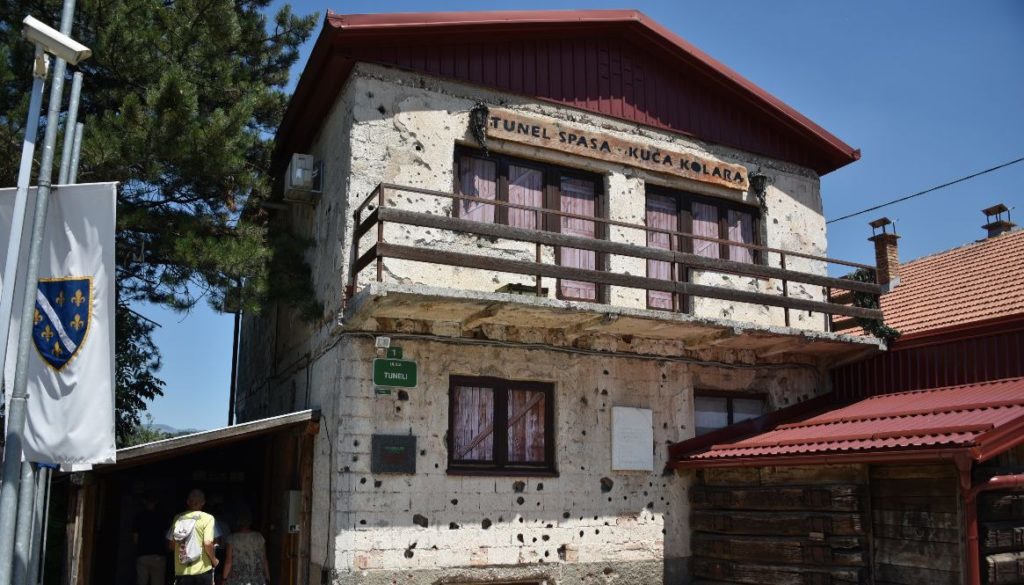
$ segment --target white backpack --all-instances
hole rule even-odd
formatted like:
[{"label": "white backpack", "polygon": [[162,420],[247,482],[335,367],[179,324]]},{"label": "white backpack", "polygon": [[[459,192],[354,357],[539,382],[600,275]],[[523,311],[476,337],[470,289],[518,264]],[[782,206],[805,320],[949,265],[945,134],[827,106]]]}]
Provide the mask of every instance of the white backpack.
[{"label": "white backpack", "polygon": [[183,565],[190,565],[199,560],[202,554],[202,546],[195,527],[200,517],[199,512],[190,517],[182,516],[177,519],[172,530],[172,538],[175,543],[179,563]]}]

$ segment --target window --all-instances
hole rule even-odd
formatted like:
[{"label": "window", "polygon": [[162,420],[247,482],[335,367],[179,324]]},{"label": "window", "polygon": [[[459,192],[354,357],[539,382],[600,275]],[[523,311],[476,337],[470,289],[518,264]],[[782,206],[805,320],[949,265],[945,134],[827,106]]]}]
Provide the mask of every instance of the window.
[{"label": "window", "polygon": [[[594,175],[560,167],[515,158],[493,153],[487,157],[474,150],[459,148],[456,152],[456,193],[476,200],[458,199],[455,206],[456,217],[489,223],[499,223],[526,229],[546,229],[571,235],[592,238],[603,238],[602,226],[586,217],[603,218],[600,178]],[[589,250],[560,247],[555,254],[560,266],[598,271],[603,262],[601,255]],[[559,280],[558,297],[567,300],[598,301],[601,290],[592,282]],[[496,201],[572,214],[572,217],[551,215],[540,217],[537,211],[487,204],[486,200]]]},{"label": "window", "polygon": [[449,454],[449,471],[462,472],[500,472],[505,473],[554,472],[554,462],[552,385],[534,382],[512,381],[493,378],[452,377],[450,383],[448,448]]},{"label": "window", "polygon": [[[733,261],[751,263],[758,261],[760,257],[757,251],[746,247],[697,238],[700,236],[746,244],[756,244],[757,224],[758,215],[755,208],[726,201],[709,199],[690,194],[653,188],[648,188],[646,199],[645,221],[648,228],[665,231],[647,231],[647,247],[688,252],[704,257],[728,259]],[[647,260],[647,277],[675,281],[686,280],[686,273],[678,266],[667,261]],[[658,291],[648,291],[648,308],[667,310],[685,310],[686,300],[670,292]],[[690,233],[698,237],[690,238],[677,236],[670,232]]]},{"label": "window", "polygon": [[757,395],[697,392],[694,397],[694,421],[696,435],[701,435],[730,425],[761,416],[765,413],[766,407],[765,397]]},{"label": "window", "polygon": [[[694,234],[695,238],[685,238],[681,246],[667,248],[688,251],[700,256],[750,263],[757,262],[759,256],[755,250],[742,246],[717,242],[697,238],[704,237],[746,244],[757,244],[757,221],[759,217],[757,208],[724,200],[713,199],[680,192],[649,188],[647,196],[648,226],[673,229],[667,226],[676,226],[676,231]],[[660,225],[652,225],[651,213],[661,214]],[[667,243],[671,246],[676,240],[672,236]],[[669,220],[668,215],[675,213],[676,217]]]}]

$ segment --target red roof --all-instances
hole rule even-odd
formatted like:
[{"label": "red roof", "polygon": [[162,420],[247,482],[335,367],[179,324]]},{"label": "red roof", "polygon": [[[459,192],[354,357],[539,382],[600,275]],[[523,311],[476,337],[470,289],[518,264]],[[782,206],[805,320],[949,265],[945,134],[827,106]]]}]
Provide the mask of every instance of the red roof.
[{"label": "red roof", "polygon": [[821,413],[799,421],[780,424],[762,433],[686,453],[686,442],[673,446],[672,453],[678,467],[732,466],[883,461],[888,460],[925,460],[939,458],[966,457],[978,461],[986,460],[1024,441],[1024,377],[997,381],[877,396]]},{"label": "red roof", "polygon": [[886,323],[906,335],[941,329],[990,319],[1024,313],[1024,230],[1019,230],[922,258],[900,265],[900,283],[890,292],[882,296],[881,305]]},{"label": "red roof", "polygon": [[290,153],[304,151],[310,144],[357,61],[376,63],[519,94],[678,133],[810,167],[823,174],[860,159],[860,153],[784,103],[636,10],[568,10],[564,11],[510,11],[354,15],[329,13],[278,131],[275,164],[282,166]]}]

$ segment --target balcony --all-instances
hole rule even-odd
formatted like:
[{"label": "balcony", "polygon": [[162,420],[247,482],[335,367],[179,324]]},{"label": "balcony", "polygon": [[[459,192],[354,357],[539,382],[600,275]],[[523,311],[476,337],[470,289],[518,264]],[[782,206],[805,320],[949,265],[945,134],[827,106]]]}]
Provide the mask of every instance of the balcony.
[{"label": "balcony", "polygon": [[[719,348],[754,351],[760,356],[795,354],[825,358],[835,364],[885,347],[878,339],[834,333],[833,318],[881,319],[881,311],[848,304],[853,295],[838,295],[843,291],[880,295],[879,285],[826,276],[828,264],[871,270],[875,267],[803,253],[659,229],[638,224],[411,187],[381,184],[354,210],[344,322],[347,328],[366,328],[370,322],[443,322],[448,335],[463,336],[488,326],[547,332],[547,340],[570,345],[585,337],[675,342],[686,349]],[[460,219],[451,212],[460,200],[535,213],[537,226],[570,219],[596,223],[598,238]],[[696,240],[749,248],[755,261],[747,263],[646,246],[650,232],[668,235],[676,249]],[[559,250],[565,248],[593,253],[595,269],[559,265]],[[593,283],[594,299],[572,300],[561,295],[563,282]],[[678,280],[664,280],[647,276],[651,261],[669,267]],[[671,310],[651,308],[651,291],[670,302]]]}]

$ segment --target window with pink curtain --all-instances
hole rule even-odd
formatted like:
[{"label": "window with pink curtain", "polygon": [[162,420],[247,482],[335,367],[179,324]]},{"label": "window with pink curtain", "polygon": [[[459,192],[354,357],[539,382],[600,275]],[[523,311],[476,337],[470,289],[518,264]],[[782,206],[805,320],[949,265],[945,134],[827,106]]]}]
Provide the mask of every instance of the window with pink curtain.
[{"label": "window with pink curtain", "polygon": [[[649,228],[678,231],[678,211],[676,198],[664,195],[648,194],[646,200],[646,223]],[[665,280],[674,280],[671,262],[657,260],[647,260],[647,277]],[[647,231],[647,247],[668,250],[675,249],[674,243],[675,237],[667,233]],[[673,294],[665,291],[648,291],[648,305],[652,308],[674,310]]]},{"label": "window with pink curtain", "polygon": [[[461,156],[459,163],[459,183],[461,195],[487,200],[495,200],[497,193],[497,166],[494,161],[468,156]],[[491,223],[495,223],[495,206],[478,201],[464,200],[458,200],[459,211],[458,216],[463,219]]]},{"label": "window with pink curtain", "polygon": [[[539,208],[543,206],[543,172],[537,169],[509,164],[508,169],[508,203],[518,205],[522,205]],[[508,212],[508,222],[509,226],[533,229],[538,228],[536,211],[518,209],[509,207]]]},{"label": "window with pink curtain", "polygon": [[455,386],[452,393],[452,418],[454,427],[452,431],[452,459],[459,461],[489,462],[493,461],[494,447],[494,388],[474,386]]},{"label": "window with pink curtain", "polygon": [[[712,238],[719,238],[718,207],[694,200],[691,204],[693,226],[692,233],[696,236],[704,236]],[[696,255],[713,258],[720,258],[720,246],[717,242],[693,238],[693,250]]]},{"label": "window with pink curtain", "polygon": [[[749,213],[737,211],[730,209],[727,216],[728,230],[728,235],[727,240],[749,244],[754,243],[753,238],[753,216]],[[752,263],[754,258],[753,249],[740,246],[729,245],[729,258],[734,261]]]},{"label": "window with pink curtain", "polygon": [[512,463],[542,463],[545,459],[545,417],[546,397],[544,392],[537,391],[510,389],[508,393],[508,423],[507,427],[508,437],[508,461]]},{"label": "window with pink curtain", "polygon": [[507,469],[522,471],[530,470],[548,472],[554,470],[553,449],[552,385],[538,382],[514,381],[488,377],[452,376],[450,382],[448,447],[449,453],[449,470],[456,473],[463,470],[479,471],[486,470],[497,472]]},{"label": "window with pink curtain", "polygon": [[[596,210],[596,195],[594,181],[562,176],[560,182],[560,211],[595,218]],[[560,266],[596,270],[596,253],[592,251],[560,247]],[[559,284],[561,296],[568,299],[597,300],[595,283],[567,280],[560,280]],[[560,226],[563,234],[592,238],[596,237],[596,222],[562,216]]]}]

